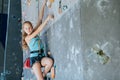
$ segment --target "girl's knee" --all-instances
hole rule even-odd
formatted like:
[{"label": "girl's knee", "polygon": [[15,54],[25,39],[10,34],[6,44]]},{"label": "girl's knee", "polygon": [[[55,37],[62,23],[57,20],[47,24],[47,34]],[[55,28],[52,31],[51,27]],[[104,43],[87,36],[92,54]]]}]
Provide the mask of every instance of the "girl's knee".
[{"label": "girl's knee", "polygon": [[53,65],[53,61],[50,57],[48,60],[48,65],[52,66]]},{"label": "girl's knee", "polygon": [[49,66],[52,66],[53,64],[53,60],[50,58],[46,57],[42,59],[41,62],[42,66],[47,66],[45,65]]}]

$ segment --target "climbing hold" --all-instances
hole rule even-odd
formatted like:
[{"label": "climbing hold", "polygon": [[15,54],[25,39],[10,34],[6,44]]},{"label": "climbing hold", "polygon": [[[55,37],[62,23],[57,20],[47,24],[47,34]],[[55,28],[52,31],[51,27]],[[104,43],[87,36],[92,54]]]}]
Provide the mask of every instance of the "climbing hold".
[{"label": "climbing hold", "polygon": [[59,8],[61,8],[61,0],[59,2]]},{"label": "climbing hold", "polygon": [[50,51],[49,50],[48,55],[51,55]]},{"label": "climbing hold", "polygon": [[18,22],[21,22],[21,18],[18,18]]},{"label": "climbing hold", "polygon": [[63,10],[65,10],[69,7],[67,5],[63,5]]},{"label": "climbing hold", "polygon": [[48,0],[52,3],[55,1],[53,0]]},{"label": "climbing hold", "polygon": [[31,0],[27,0],[27,5],[30,6],[31,2]]},{"label": "climbing hold", "polygon": [[54,65],[54,68],[56,68],[56,65]]},{"label": "climbing hold", "polygon": [[60,15],[62,12],[61,4],[61,0],[59,1],[59,5],[58,12]]},{"label": "climbing hold", "polygon": [[96,53],[99,55],[100,61],[102,64],[106,64],[109,60],[109,57],[106,55],[105,54],[102,49],[101,51],[100,49],[100,51]]},{"label": "climbing hold", "polygon": [[16,19],[15,18],[17,17],[13,15],[12,18]]},{"label": "climbing hold", "polygon": [[6,73],[7,74],[11,74],[11,71],[6,70],[5,74]]},{"label": "climbing hold", "polygon": [[98,56],[101,64],[105,64],[110,60],[109,56],[106,55],[103,50],[98,47],[99,46],[94,46],[93,50],[95,54],[96,53]]},{"label": "climbing hold", "polygon": [[52,5],[54,1],[55,0],[49,0],[47,1],[47,5],[50,9]]}]

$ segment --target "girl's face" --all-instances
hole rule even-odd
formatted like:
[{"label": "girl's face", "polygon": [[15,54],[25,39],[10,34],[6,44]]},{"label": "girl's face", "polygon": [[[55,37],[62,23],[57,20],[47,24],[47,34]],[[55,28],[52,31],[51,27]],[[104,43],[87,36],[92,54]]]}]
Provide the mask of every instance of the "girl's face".
[{"label": "girl's face", "polygon": [[33,28],[29,23],[25,23],[23,26],[23,30],[27,33],[26,34],[30,35],[32,33],[33,29]]}]

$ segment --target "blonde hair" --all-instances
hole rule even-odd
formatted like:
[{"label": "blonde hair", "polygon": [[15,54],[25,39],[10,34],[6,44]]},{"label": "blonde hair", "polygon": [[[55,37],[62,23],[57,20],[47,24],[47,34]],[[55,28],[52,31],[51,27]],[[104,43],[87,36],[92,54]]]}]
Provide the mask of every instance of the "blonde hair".
[{"label": "blonde hair", "polygon": [[24,31],[23,27],[24,29],[24,24],[28,24],[32,27],[33,27],[31,22],[29,21],[25,21],[22,26],[22,48],[23,50],[27,50],[28,48],[28,46],[25,40],[25,39],[27,35],[28,34]]}]

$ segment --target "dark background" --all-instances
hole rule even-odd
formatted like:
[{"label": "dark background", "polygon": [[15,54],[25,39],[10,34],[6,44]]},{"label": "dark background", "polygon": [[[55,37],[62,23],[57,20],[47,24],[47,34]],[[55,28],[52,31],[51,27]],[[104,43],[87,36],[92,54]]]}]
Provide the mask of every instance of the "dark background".
[{"label": "dark background", "polygon": [[[6,52],[6,60],[5,71],[9,73],[10,74],[6,74],[6,80],[21,80],[22,73],[22,69],[23,55],[20,42],[21,38],[21,1],[19,0],[11,0],[10,2],[9,13],[8,10],[8,1],[10,0],[0,0],[0,73],[3,73],[4,63],[4,55]],[[2,75],[0,78],[2,80]],[[8,22],[8,27],[7,24],[7,20]]]}]

